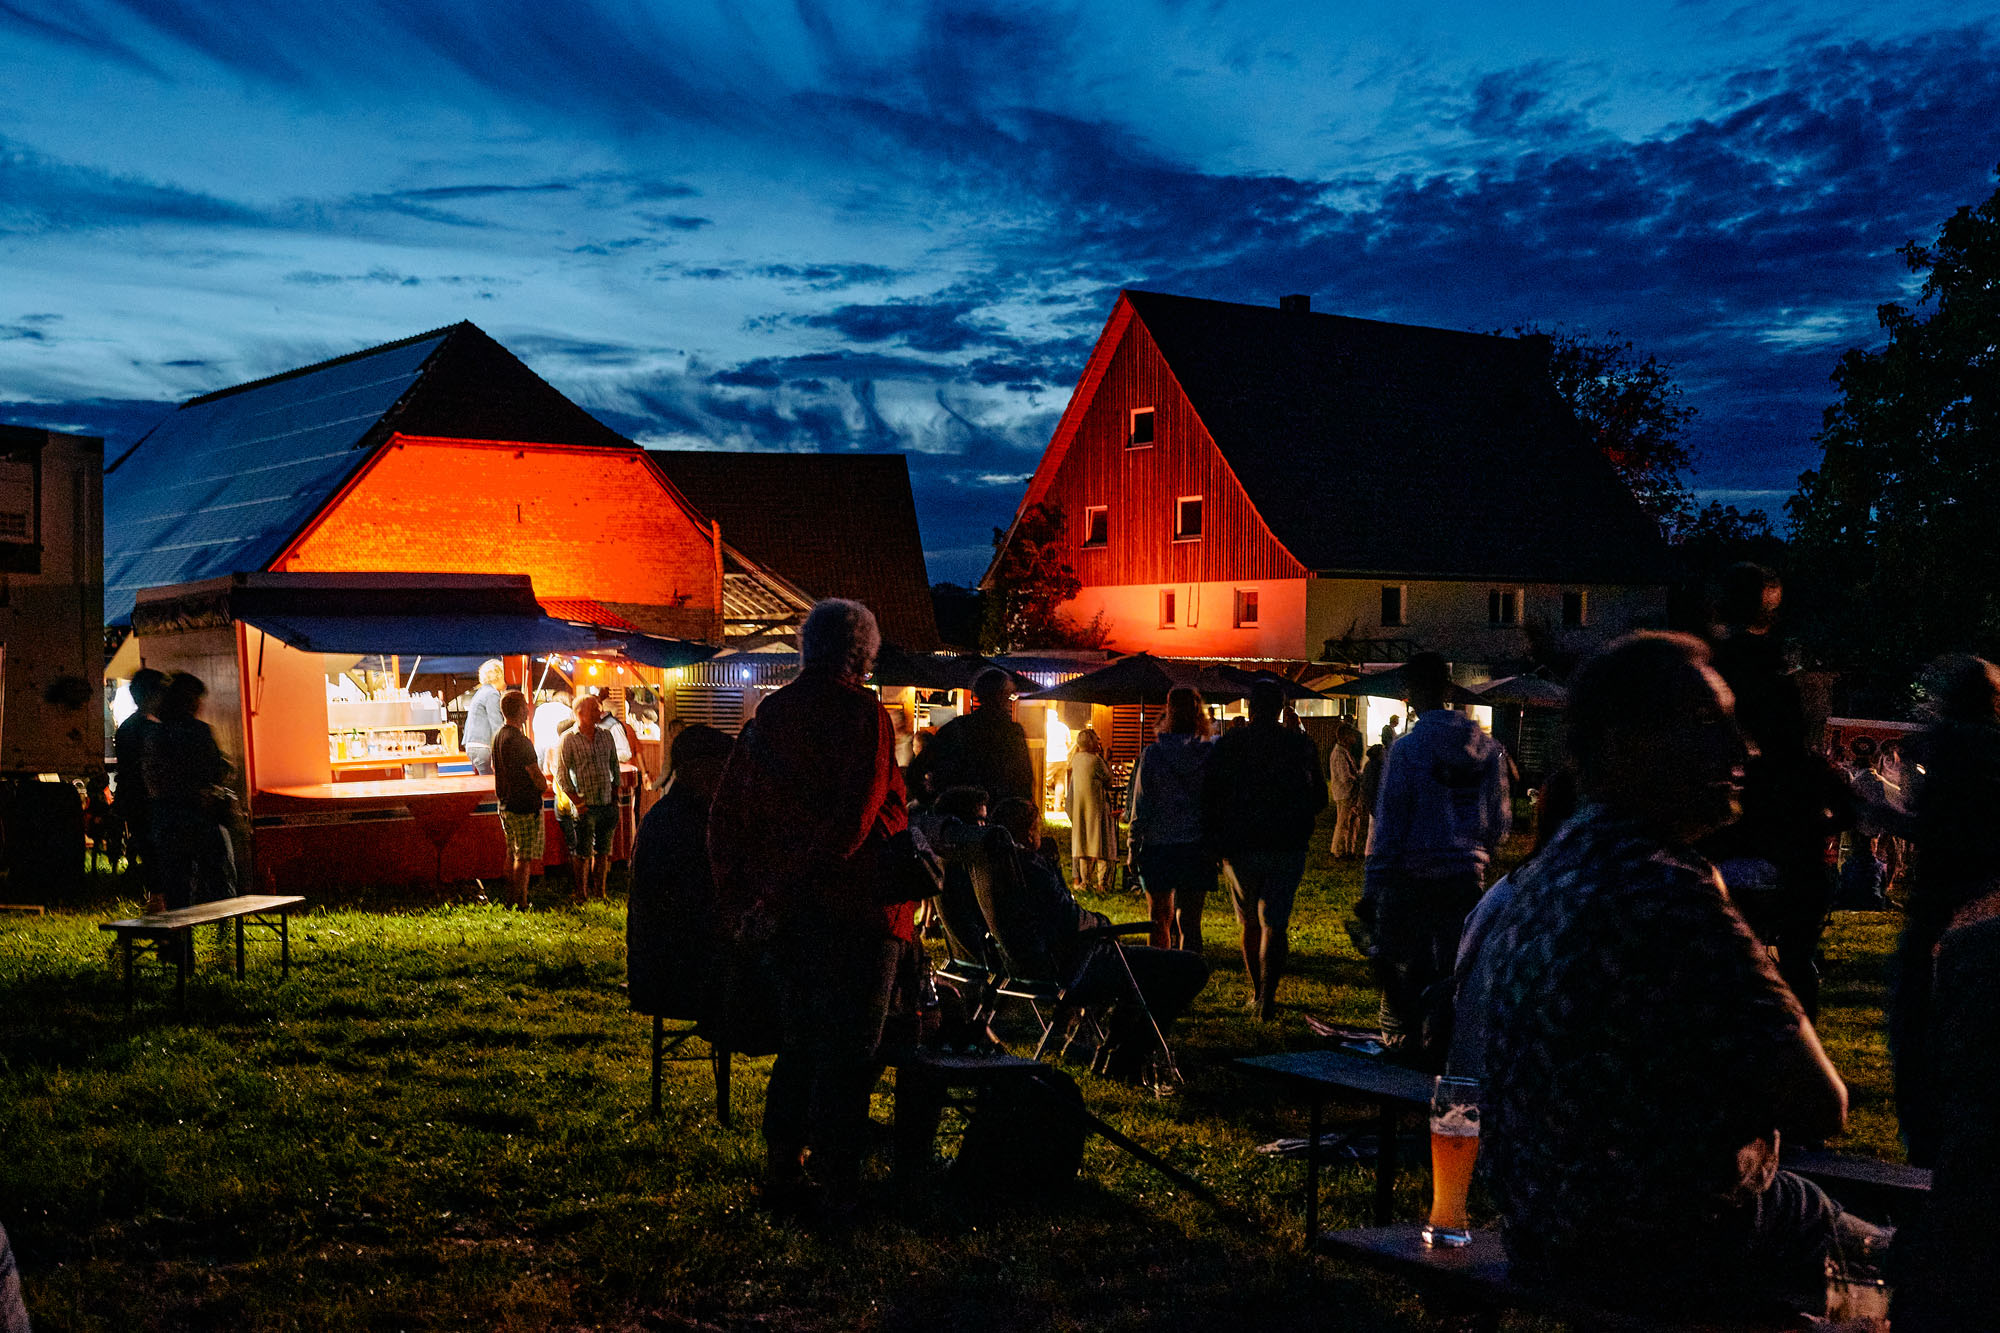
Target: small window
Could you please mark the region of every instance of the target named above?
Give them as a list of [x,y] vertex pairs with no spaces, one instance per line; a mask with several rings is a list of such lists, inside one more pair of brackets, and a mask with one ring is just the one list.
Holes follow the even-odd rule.
[[1587,603],[1585,590],[1567,590],[1562,595],[1562,626],[1566,629],[1582,628],[1587,622]]
[[1520,592],[1514,589],[1496,589],[1489,592],[1489,624],[1496,626],[1516,626],[1520,619]]
[[1401,627],[1406,625],[1405,587],[1398,585],[1381,587],[1380,612],[1381,625],[1385,627]]
[[1175,541],[1197,540],[1202,536],[1203,513],[1203,497],[1182,497],[1177,501],[1175,531]]
[[1128,448],[1149,447],[1155,441],[1155,408],[1146,407],[1132,410],[1130,414],[1128,438]]
[[1259,620],[1259,589],[1239,589],[1236,593],[1236,626],[1241,627],[1249,627],[1257,625]]
[[1160,625],[1164,628],[1176,627],[1178,623],[1178,604],[1176,591],[1172,589],[1163,589],[1160,594]]
[[1103,547],[1108,545],[1108,506],[1093,506],[1085,508],[1084,533],[1082,543],[1084,547]]

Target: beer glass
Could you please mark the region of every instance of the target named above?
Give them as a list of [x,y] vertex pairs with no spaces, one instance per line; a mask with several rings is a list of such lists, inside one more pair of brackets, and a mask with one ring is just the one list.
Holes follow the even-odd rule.
[[1463,1247],[1471,1242],[1467,1205],[1473,1167],[1477,1156],[1480,1114],[1478,1081],[1469,1078],[1442,1076],[1436,1080],[1430,1119],[1433,1175],[1433,1202],[1422,1236],[1427,1245],[1449,1248]]

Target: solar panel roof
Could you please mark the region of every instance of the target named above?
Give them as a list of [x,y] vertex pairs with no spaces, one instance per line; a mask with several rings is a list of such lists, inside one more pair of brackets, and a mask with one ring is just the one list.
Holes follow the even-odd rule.
[[370,431],[415,383],[426,361],[450,333],[446,330],[315,368],[192,400],[168,416],[108,472],[105,481],[105,615],[107,623],[123,623],[139,590],[265,567],[367,457],[361,446]]

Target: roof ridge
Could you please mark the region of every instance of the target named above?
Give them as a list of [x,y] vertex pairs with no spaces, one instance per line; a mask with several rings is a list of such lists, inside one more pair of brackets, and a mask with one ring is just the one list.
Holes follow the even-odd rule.
[[194,397],[181,404],[178,411],[216,401],[238,394],[321,371],[371,356],[404,348],[429,339],[443,337],[463,328],[471,328],[482,333],[470,320],[461,320],[454,323],[387,343],[378,345]]
[[1296,318],[1322,319],[1344,324],[1411,331],[1428,335],[1441,335],[1512,347],[1522,344],[1522,337],[1496,332],[1454,329],[1431,325],[1314,310],[1299,312],[1284,310],[1277,306],[1184,295],[1138,288],[1125,288],[1121,294],[1145,300],[1209,305],[1291,319]]

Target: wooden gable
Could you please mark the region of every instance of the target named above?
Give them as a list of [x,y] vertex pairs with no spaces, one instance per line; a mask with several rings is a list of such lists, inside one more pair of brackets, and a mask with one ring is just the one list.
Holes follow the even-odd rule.
[[396,434],[270,568],[298,571],[397,571],[529,574],[537,596],[649,609],[643,629],[719,642],[722,618],[720,549],[715,532],[641,450],[414,437]]
[[[1059,505],[1066,516],[1065,558],[1087,587],[1304,578],[1307,571],[1271,533],[1198,416],[1148,330],[1122,295],[1023,502]],[[1179,502],[1188,496],[1202,498],[1201,539],[1181,542],[1175,538]],[[1152,443],[1135,448],[1130,442],[1134,410],[1152,408]],[[1105,507],[1107,541],[1101,546],[1086,546],[1090,509]]]

